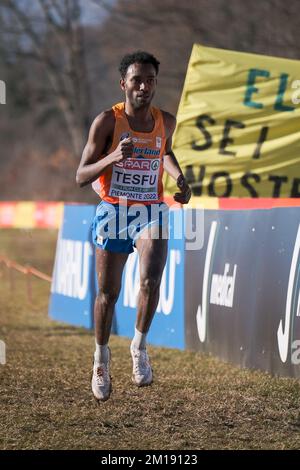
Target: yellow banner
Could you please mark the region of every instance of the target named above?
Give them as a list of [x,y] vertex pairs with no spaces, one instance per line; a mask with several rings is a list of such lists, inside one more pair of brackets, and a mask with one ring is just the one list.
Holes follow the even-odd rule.
[[[197,44],[193,47],[177,116],[177,126],[173,141],[173,150],[186,176],[192,187],[194,196],[231,197],[300,197],[300,61],[279,58],[204,47]],[[174,193],[176,186],[168,175],[164,184],[167,192]]]

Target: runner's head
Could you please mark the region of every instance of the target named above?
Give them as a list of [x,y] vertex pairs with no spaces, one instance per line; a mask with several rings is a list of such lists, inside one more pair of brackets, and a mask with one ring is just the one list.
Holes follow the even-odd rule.
[[121,75],[120,84],[123,91],[125,92],[126,98],[131,104],[136,109],[149,106],[154,96],[157,83],[157,77],[159,69],[159,61],[152,55],[146,52],[138,51],[131,54],[128,54],[123,57],[120,64],[119,69]]

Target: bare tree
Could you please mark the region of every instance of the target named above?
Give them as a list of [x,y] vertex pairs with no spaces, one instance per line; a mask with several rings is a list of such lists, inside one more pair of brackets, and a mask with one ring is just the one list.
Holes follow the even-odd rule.
[[[57,105],[63,116],[75,157],[79,156],[82,150],[83,143],[89,122],[89,105],[90,101],[88,80],[85,61],[84,32],[81,22],[81,10],[79,0],[39,0],[30,5],[18,0],[0,0],[1,22],[1,42],[6,44],[5,48],[16,61],[21,58],[30,59],[34,71],[42,69],[45,73],[49,85],[48,89],[51,94],[52,107],[54,98]],[[45,83],[34,83],[38,88],[45,89]]]
[[290,0],[286,2],[279,0],[266,0],[256,3],[249,9],[249,2],[237,0],[186,0],[182,2],[175,0],[120,0],[113,2],[106,0],[88,0],[94,4],[106,9],[108,13],[107,19],[102,29],[103,35],[103,58],[109,70],[114,70],[117,61],[124,53],[137,49],[145,49],[155,54],[161,62],[161,69],[159,77],[160,91],[158,98],[160,105],[165,106],[171,111],[176,112],[193,43],[199,43],[207,46],[297,59],[299,55],[298,34],[300,22],[297,12],[300,0]]

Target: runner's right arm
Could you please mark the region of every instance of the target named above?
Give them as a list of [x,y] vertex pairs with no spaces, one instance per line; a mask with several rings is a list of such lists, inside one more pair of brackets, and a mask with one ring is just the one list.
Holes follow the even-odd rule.
[[112,139],[114,130],[115,120],[112,110],[107,110],[96,117],[91,126],[87,143],[86,143],[76,175],[76,182],[81,187],[88,185],[97,179],[108,168],[112,165],[125,159],[132,156],[133,146],[132,140],[128,138],[121,141],[116,149],[112,153],[108,154],[105,153]]

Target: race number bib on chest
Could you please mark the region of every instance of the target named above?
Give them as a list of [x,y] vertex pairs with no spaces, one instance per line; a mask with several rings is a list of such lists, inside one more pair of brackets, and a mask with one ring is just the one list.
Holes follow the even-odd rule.
[[112,175],[109,195],[116,197],[125,197],[132,200],[143,201],[155,200],[158,199],[158,181],[159,175],[160,159],[134,158],[128,158],[122,162],[114,165]]

